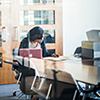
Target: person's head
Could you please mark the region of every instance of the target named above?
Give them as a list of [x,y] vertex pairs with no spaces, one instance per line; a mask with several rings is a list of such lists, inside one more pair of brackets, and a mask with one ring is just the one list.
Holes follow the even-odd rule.
[[32,42],[36,42],[41,43],[43,41],[43,37],[44,31],[42,28],[37,26],[37,27],[32,28],[29,32],[28,35],[27,35],[31,43]]

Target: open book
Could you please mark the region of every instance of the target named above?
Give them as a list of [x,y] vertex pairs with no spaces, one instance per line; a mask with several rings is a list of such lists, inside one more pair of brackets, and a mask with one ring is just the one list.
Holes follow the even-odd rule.
[[45,57],[42,59],[46,60],[59,61],[61,61],[69,59],[69,57],[60,56],[60,57],[55,58],[57,57]]

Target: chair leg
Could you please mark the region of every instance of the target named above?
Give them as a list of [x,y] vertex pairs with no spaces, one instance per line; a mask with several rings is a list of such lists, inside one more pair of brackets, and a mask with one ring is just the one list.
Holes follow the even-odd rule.
[[82,99],[83,100],[87,99],[86,98],[86,93],[84,93]]
[[13,96],[16,96],[16,92],[20,92],[20,89],[15,90],[13,92]]
[[25,94],[21,92],[14,98],[17,99],[18,99],[24,95]]
[[31,100],[31,95],[25,95],[25,99],[27,100]]
[[76,100],[76,98],[78,90],[75,90],[74,97],[73,95],[73,100]]

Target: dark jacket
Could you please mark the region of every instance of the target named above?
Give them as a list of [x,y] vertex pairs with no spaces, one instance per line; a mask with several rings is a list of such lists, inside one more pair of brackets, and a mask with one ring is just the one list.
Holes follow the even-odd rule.
[[[51,56],[51,54],[47,51],[44,40],[43,40],[41,44],[42,52],[42,56],[45,57]],[[19,48],[19,49],[22,48],[29,48],[29,44],[28,39],[26,36],[21,42]],[[18,54],[19,54],[19,53],[18,52]]]

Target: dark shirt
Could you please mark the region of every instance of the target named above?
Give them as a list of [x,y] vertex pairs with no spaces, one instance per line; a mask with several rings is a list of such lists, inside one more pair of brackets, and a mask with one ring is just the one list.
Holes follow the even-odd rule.
[[[46,48],[44,40],[43,40],[41,44],[42,52],[42,56],[45,57],[51,56],[52,54],[48,52],[48,50]],[[21,42],[19,48],[19,49],[22,48],[29,48],[29,42],[27,37],[25,37]],[[18,54],[19,56],[19,51]]]

